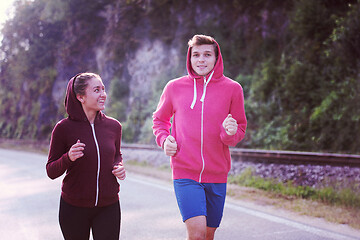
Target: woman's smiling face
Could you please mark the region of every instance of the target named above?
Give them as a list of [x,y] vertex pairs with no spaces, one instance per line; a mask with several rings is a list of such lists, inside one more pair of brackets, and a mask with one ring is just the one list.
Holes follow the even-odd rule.
[[106,98],[107,96],[105,91],[105,87],[101,79],[95,78],[95,77],[88,80],[88,85],[85,90],[85,96],[82,96],[84,110],[93,111],[97,111],[104,110],[105,108],[105,104]]
[[214,48],[214,46],[209,44],[205,44],[207,45],[195,45],[192,47],[191,58],[190,58],[192,69],[200,76],[205,76],[210,72],[212,71],[214,67],[216,62],[216,58]]

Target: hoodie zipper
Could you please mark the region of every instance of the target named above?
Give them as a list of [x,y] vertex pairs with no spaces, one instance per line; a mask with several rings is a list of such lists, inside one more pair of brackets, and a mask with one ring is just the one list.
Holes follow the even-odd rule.
[[204,147],[203,148],[204,144],[204,103],[206,91],[207,86],[211,78],[213,73],[212,73],[209,78],[207,82],[206,79],[205,75],[204,77],[204,81],[203,94],[200,100],[202,104],[201,117],[201,152],[202,166],[203,164],[202,169],[199,176],[199,181],[200,183],[202,179],[202,175],[204,171],[205,167],[204,150],[203,151]]
[[96,147],[97,151],[97,155],[98,161],[97,173],[96,190],[96,195],[95,206],[99,205],[98,204],[99,192],[99,183],[100,167],[100,154],[99,147],[95,132],[94,124],[93,123],[91,124],[92,130],[92,131]]
[[[209,83],[214,73],[214,71],[212,71],[212,72],[209,76],[208,80],[206,80],[206,76],[204,76],[204,83],[203,92],[202,96],[200,100],[202,104],[201,115],[201,152],[202,166],[203,164],[202,169],[199,175],[199,182],[201,182],[203,173],[205,168],[205,163],[203,147],[204,143],[204,104],[207,86]],[[196,85],[196,80],[194,77],[194,94],[192,103],[190,107],[192,109],[194,108],[196,101],[197,96]]]
[[204,143],[203,139],[204,125],[203,117],[204,113],[203,115],[204,109],[204,100],[202,103],[201,120],[201,151],[202,165],[203,163],[202,169],[199,176],[199,181],[201,184],[202,175],[205,168],[205,161],[203,153],[203,141]]

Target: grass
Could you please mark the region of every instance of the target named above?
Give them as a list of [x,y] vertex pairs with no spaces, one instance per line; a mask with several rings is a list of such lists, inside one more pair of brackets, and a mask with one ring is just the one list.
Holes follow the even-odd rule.
[[278,194],[254,188],[240,186],[235,184],[229,184],[228,191],[228,195],[236,199],[253,202],[258,205],[265,206],[271,206],[277,209],[283,209],[301,215],[324,219],[327,221],[340,224],[346,224],[356,229],[360,229],[360,210],[349,207],[333,205],[319,201]]
[[360,193],[354,191],[349,188],[336,190],[334,187],[326,187],[317,189],[307,186],[295,186],[292,182],[284,183],[279,182],[275,179],[264,179],[253,175],[251,169],[247,169],[240,175],[234,176],[230,176],[228,182],[233,185],[228,195],[238,198],[247,198],[255,202],[260,198],[263,204],[270,205],[285,209],[304,215],[321,218],[331,222],[342,224],[347,224],[353,228],[360,229]]
[[234,176],[230,176],[228,182],[231,183],[237,184],[242,186],[251,187],[270,192],[280,195],[285,196],[292,196],[297,198],[308,199],[320,201],[327,204],[344,206],[356,209],[360,209],[360,193],[351,189],[357,189],[355,188],[334,189],[336,188],[329,186],[317,189],[309,186],[298,186],[294,185],[291,181],[284,183],[280,182],[275,179],[266,179],[253,175],[251,168],[247,168],[241,175]]

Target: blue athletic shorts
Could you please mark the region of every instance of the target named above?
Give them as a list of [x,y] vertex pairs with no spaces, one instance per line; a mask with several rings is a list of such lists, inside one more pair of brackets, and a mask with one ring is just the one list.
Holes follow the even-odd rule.
[[207,226],[215,228],[219,227],[222,218],[226,194],[226,183],[200,183],[193,180],[187,179],[175,179],[174,182],[174,188],[179,208],[184,222],[188,219],[197,216],[206,216],[207,222]]

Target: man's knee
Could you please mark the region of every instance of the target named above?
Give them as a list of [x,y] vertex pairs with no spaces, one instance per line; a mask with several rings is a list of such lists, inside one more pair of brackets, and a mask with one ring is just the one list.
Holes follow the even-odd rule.
[[196,216],[198,217],[194,217],[187,220],[185,222],[187,229],[188,236],[188,240],[205,240],[206,238],[207,227],[206,226],[206,217],[204,216]]
[[189,232],[188,239],[189,240],[206,240],[206,233],[204,232],[196,232],[192,233],[191,236]]

